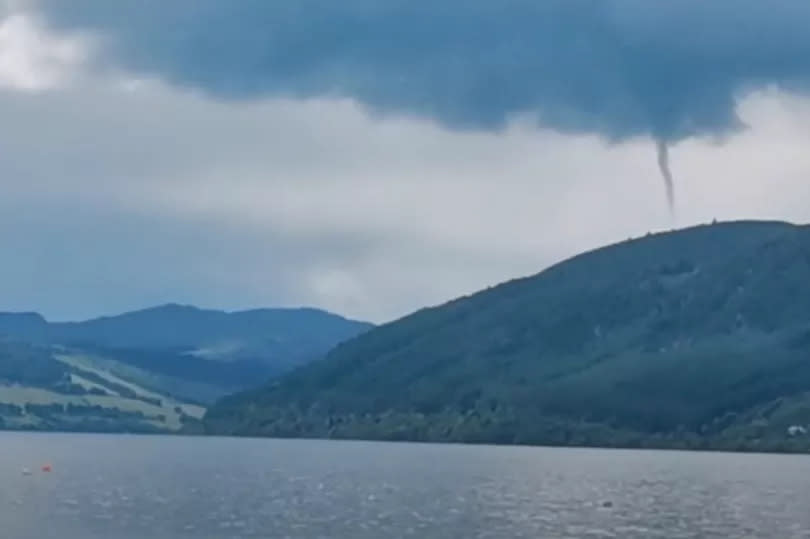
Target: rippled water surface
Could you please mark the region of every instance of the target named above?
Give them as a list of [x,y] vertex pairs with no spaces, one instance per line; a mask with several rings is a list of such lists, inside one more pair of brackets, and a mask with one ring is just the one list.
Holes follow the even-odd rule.
[[[810,457],[638,451],[590,450],[201,438],[24,434],[0,433],[0,537],[8,539],[58,539],[295,538],[635,538],[810,538]],[[50,474],[40,471],[45,462],[53,466]]]

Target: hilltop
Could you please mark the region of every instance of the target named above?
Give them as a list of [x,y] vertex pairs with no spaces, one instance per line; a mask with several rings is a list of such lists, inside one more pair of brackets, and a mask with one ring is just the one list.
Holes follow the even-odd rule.
[[576,256],[530,277],[517,279],[437,307],[424,309],[338,345],[321,361],[312,362],[285,375],[262,388],[224,398],[205,415],[206,432],[221,434],[572,445],[683,447],[798,450],[810,448],[807,437],[791,426],[810,426],[810,228],[775,222],[735,222],[699,226],[630,240]]

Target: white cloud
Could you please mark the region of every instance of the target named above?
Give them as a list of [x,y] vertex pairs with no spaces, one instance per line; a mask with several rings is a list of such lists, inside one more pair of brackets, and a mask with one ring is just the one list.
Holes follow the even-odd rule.
[[89,39],[76,36],[60,36],[50,32],[32,16],[19,11],[13,8],[13,3],[8,3],[5,10],[0,9],[0,16],[4,11],[10,13],[4,18],[0,18],[0,88],[29,91],[40,91],[53,88],[70,81],[83,66],[89,53]]

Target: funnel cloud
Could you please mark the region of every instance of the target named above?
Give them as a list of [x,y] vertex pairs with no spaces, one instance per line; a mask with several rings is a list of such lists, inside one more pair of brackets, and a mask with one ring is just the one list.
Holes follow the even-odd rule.
[[658,164],[661,173],[665,183],[666,193],[668,205],[670,212],[673,213],[674,211],[675,198],[674,193],[674,184],[672,175],[669,164],[669,151],[667,142],[661,138],[656,141]]

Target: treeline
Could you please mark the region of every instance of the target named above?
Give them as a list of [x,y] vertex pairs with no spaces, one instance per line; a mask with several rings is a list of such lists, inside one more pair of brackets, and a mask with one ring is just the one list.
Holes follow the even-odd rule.
[[100,432],[162,432],[166,430],[157,425],[166,421],[165,413],[149,415],[137,410],[122,410],[118,408],[90,404],[58,403],[39,404],[31,403],[21,405],[0,403],[0,428],[28,430],[50,430]]
[[25,415],[32,415],[42,418],[61,416],[90,416],[113,419],[128,419],[165,421],[166,418],[164,414],[147,415],[138,410],[128,411],[113,407],[106,407],[91,404],[57,403],[40,404],[28,403],[23,405],[7,404],[0,404],[0,415],[11,417],[21,417]]
[[49,349],[28,344],[0,340],[0,383],[27,385],[38,387],[56,387],[64,384],[68,374],[67,367],[62,363],[54,359]]
[[[751,451],[810,452],[810,436],[803,434],[791,436],[783,421],[772,425],[764,415],[757,419],[731,417],[731,424],[722,429],[719,424],[696,431],[679,428],[671,431],[645,432],[596,422],[538,415],[531,417],[515,413],[484,412],[473,410],[462,413],[451,411],[433,414],[390,412],[379,414],[328,414],[316,406],[308,410],[278,407],[254,410],[263,419],[259,425],[249,420],[241,423],[238,417],[225,415],[205,418],[206,433],[293,438],[360,439],[365,440],[455,443],[630,448]],[[745,419],[738,423],[734,419]]]
[[57,431],[62,432],[91,433],[126,433],[149,434],[167,434],[166,429],[147,421],[129,419],[88,417],[77,417],[70,420],[66,420],[55,417],[50,417],[38,422],[18,422],[11,418],[0,417],[0,430],[47,432]]

